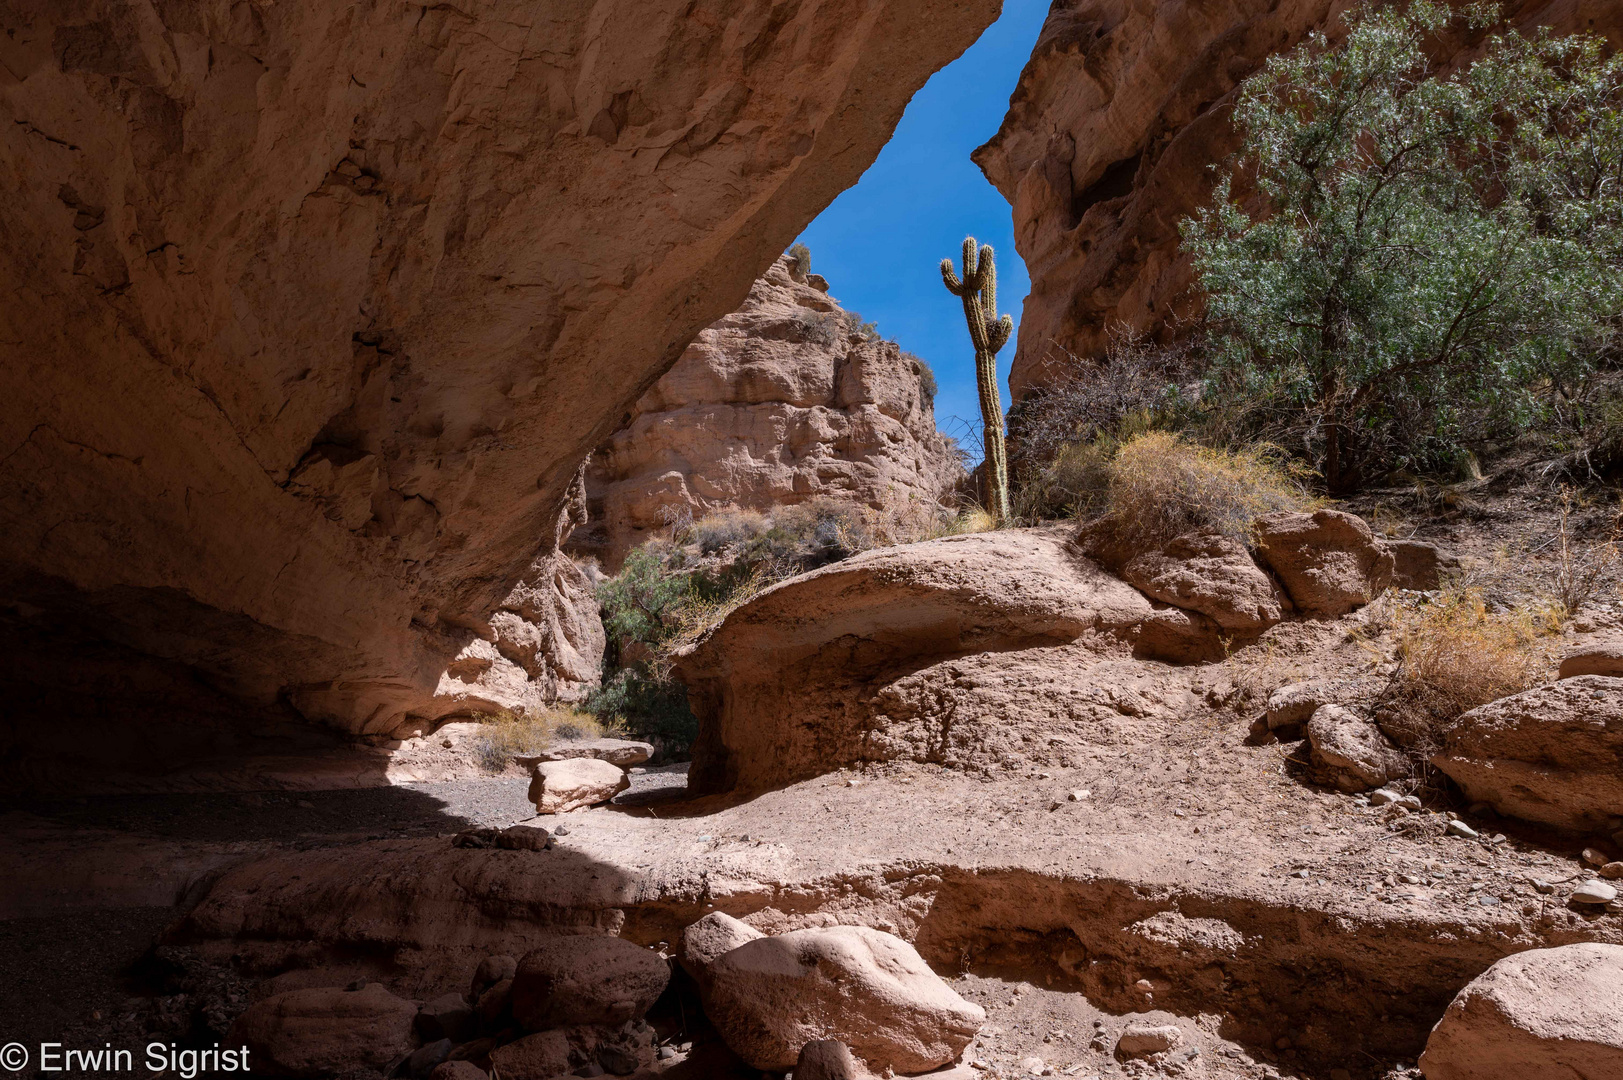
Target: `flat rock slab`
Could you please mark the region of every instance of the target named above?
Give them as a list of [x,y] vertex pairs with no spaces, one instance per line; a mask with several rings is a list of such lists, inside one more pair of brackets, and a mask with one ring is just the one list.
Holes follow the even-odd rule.
[[646,742],[608,738],[567,741],[555,744],[534,757],[514,757],[521,765],[543,762],[587,758],[602,760],[621,767],[629,767],[646,762],[652,755],[654,747]]

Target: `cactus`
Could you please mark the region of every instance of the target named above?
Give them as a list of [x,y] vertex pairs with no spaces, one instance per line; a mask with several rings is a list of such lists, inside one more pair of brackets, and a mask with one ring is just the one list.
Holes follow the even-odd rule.
[[941,271],[947,290],[961,299],[970,336],[975,349],[977,380],[983,423],[987,481],[990,510],[1000,524],[1007,524],[1011,518],[1003,416],[997,382],[996,355],[1012,334],[1012,319],[1007,315],[998,316],[996,309],[996,274],[993,248],[989,245],[978,245],[973,237],[965,237],[962,253],[963,273],[961,278],[955,273],[951,258],[942,260]]

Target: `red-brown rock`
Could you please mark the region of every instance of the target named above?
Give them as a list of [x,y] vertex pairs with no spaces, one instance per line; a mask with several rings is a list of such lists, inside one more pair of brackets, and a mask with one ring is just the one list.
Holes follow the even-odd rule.
[[[132,768],[211,750],[201,718],[231,716],[237,728],[299,718],[381,736],[433,714],[439,678],[542,550],[580,462],[701,329],[734,308],[802,227],[872,163],[913,93],[996,17],[994,0],[843,0],[705,8],[666,2],[432,6],[21,0],[0,13],[4,58],[0,104],[0,323],[9,391],[0,406],[0,573],[8,603],[40,621],[7,639],[10,717],[100,715],[117,731],[135,714],[147,727],[119,745],[75,731],[39,752],[100,748]],[[202,685],[195,709],[175,710],[171,686]],[[51,732],[21,724],[38,746]]]
[[823,498],[852,503],[882,517],[924,519],[966,478],[954,444],[936,430],[932,398],[923,388],[921,363],[863,329],[824,290],[792,278],[787,255],[754,284],[743,307],[702,331],[677,362],[632,408],[629,421],[593,454],[587,473],[589,520],[570,537],[571,550],[595,555],[614,570],[631,548],[678,520],[737,510],[761,510]]

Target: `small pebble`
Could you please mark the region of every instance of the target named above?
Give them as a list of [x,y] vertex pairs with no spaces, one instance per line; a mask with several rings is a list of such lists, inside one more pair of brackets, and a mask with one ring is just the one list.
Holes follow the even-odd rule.
[[1445,830],[1447,835],[1468,839],[1478,838],[1479,834],[1463,821],[1454,820],[1449,822]]
[[1069,800],[1075,802],[1083,801],[1091,797],[1091,791],[1088,789],[1078,789],[1069,792]]
[[569,826],[565,825],[558,825],[553,831],[554,835],[559,836],[568,835],[571,831]]
[[1603,866],[1611,860],[1603,853],[1593,848],[1585,848],[1582,853],[1582,857],[1583,861],[1593,866]]
[[1419,798],[1412,795],[1408,795],[1396,800],[1396,805],[1407,808],[1412,811],[1417,811],[1422,808],[1422,804]]
[[1605,864],[1599,868],[1599,874],[1602,878],[1611,879],[1623,879],[1623,861],[1614,861]]
[[1555,890],[1555,886],[1551,883],[1542,879],[1536,878],[1532,880],[1532,885],[1536,892],[1543,894],[1552,894]]
[[1372,792],[1369,797],[1369,801],[1372,805],[1379,806],[1397,802],[1401,797],[1398,792],[1383,788]]

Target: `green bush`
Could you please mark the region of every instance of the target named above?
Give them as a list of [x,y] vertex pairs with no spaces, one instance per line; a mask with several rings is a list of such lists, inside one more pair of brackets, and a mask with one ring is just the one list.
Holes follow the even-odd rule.
[[654,741],[666,755],[685,756],[697,735],[697,720],[688,705],[685,686],[666,675],[660,675],[647,664],[640,663],[618,670],[609,675],[600,689],[590,696],[584,706],[587,711],[599,717],[615,718],[621,728],[633,737]]
[[[1363,6],[1348,16],[1349,34],[1333,47],[1322,34],[1276,58],[1243,86],[1233,116],[1244,146],[1220,173],[1213,205],[1183,225],[1207,304],[1215,363],[1207,397],[1254,399],[1263,407],[1295,409],[1294,433],[1318,461],[1332,491],[1347,491],[1389,467],[1425,469],[1457,460],[1461,444],[1480,426],[1524,430],[1549,410],[1546,391],[1579,380],[1612,334],[1623,302],[1623,60],[1608,56],[1600,38],[1490,36],[1477,61],[1448,77],[1433,72],[1424,44],[1459,20],[1485,25],[1483,7],[1457,15],[1440,2],[1417,0],[1406,6]],[[1244,200],[1254,183],[1266,209],[1255,215]]]

